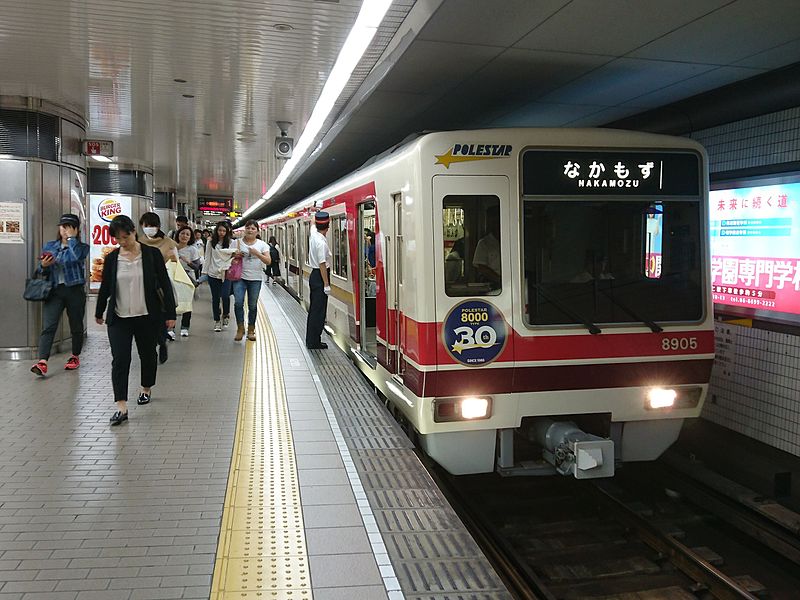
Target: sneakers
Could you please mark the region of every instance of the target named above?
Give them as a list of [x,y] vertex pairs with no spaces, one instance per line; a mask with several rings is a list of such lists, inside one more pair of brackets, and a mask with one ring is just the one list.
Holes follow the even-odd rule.
[[167,336],[170,341],[174,341],[176,339],[176,335],[174,330],[168,330],[167,332]]
[[222,327],[220,321],[215,321],[214,330],[214,332],[220,332],[222,331]]
[[31,367],[31,372],[35,374],[43,377],[47,374],[48,366],[46,361],[41,360]]
[[224,317],[222,323],[222,325],[223,329],[227,329],[229,326],[229,321],[230,321],[229,317]]
[[116,411],[110,419],[111,426],[116,426],[128,420],[128,412],[124,413],[120,411]]
[[276,285],[277,283],[277,282],[274,278],[272,281],[272,285]]
[[188,337],[189,335],[189,329],[187,328],[182,328],[180,332],[181,337]]
[[64,369],[67,370],[74,370],[80,368],[80,361],[78,356],[72,355],[65,364]]

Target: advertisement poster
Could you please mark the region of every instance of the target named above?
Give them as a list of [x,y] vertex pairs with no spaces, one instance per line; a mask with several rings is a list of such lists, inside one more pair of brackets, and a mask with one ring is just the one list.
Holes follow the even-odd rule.
[[117,243],[110,233],[109,223],[115,216],[123,214],[131,217],[132,205],[132,197],[107,195],[89,194],[89,201],[90,255],[90,290],[98,290],[102,281],[102,274],[105,257],[116,248]]
[[800,183],[711,191],[710,198],[711,253],[712,287],[714,302],[718,304],[768,311],[800,315]]
[[9,244],[19,244],[23,243],[24,231],[24,204],[20,202],[0,202],[0,243]]

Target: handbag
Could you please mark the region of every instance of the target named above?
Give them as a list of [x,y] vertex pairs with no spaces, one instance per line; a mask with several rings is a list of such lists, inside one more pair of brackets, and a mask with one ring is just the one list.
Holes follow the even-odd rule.
[[[243,260],[241,256],[233,257],[230,267],[226,270],[225,279],[229,281],[239,281],[242,276],[243,264]],[[237,248],[239,247],[237,242]]]
[[27,278],[23,295],[23,298],[28,301],[42,302],[47,300],[52,293],[54,287],[52,282],[48,279],[40,277],[41,271],[37,270],[32,278]]

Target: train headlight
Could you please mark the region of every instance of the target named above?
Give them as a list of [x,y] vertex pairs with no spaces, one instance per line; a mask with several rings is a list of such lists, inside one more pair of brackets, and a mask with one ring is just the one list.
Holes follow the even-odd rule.
[[485,398],[469,397],[462,400],[460,404],[461,414],[462,418],[467,419],[480,419],[488,417],[489,405],[489,400]]
[[475,397],[472,396],[463,398],[439,398],[434,401],[434,422],[445,422],[487,419],[491,417],[491,406],[492,402],[490,397]]
[[647,393],[647,401],[649,409],[655,409],[672,408],[674,405],[677,397],[677,393],[674,389],[656,388],[652,388]]

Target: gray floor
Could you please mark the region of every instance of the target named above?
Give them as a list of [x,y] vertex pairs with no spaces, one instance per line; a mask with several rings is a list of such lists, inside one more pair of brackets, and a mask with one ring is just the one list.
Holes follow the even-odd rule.
[[[111,429],[107,421],[113,410],[110,386],[110,357],[105,330],[90,319],[89,335],[78,372],[63,371],[66,354],[52,357],[49,377],[37,380],[29,371],[31,362],[1,362],[3,385],[0,395],[0,590],[0,599],[48,600],[208,598],[233,440],[242,374],[243,345],[233,342],[234,331],[213,334],[207,288],[202,287],[197,301],[190,337],[170,344],[170,360],[160,367],[151,405],[140,407],[130,403],[130,422]],[[130,395],[138,390],[138,359],[133,360]],[[87,310],[91,316],[95,307],[91,301]]]

